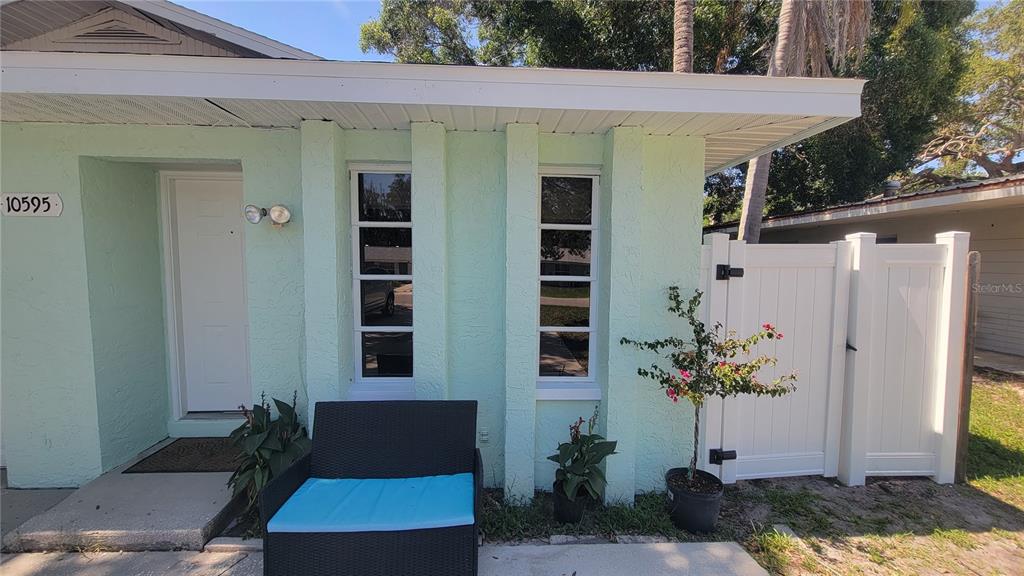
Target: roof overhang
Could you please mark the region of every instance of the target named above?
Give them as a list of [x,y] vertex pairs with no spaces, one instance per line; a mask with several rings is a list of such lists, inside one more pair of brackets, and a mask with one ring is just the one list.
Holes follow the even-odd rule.
[[858,117],[863,80],[798,78],[550,69],[412,65],[401,64],[127,55],[5,52],[0,70],[0,113],[5,121],[294,127],[303,119],[329,119],[348,129],[408,129],[410,122],[441,122],[450,130],[496,131],[513,122],[538,123],[542,132],[600,134],[615,126],[640,126],[649,134],[703,136],[706,140],[705,172],[713,173]]

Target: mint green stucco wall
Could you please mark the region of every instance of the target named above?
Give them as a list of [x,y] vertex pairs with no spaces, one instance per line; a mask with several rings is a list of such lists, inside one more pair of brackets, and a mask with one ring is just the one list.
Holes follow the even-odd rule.
[[3,148],[0,160],[0,188],[1,192],[61,193],[64,213],[60,218],[3,218],[2,231],[2,336],[2,429],[9,484],[15,487],[74,486],[99,474],[102,470],[90,325],[78,158],[67,153],[68,143],[60,137],[64,128],[51,128],[49,133],[3,124],[0,135]]
[[[620,442],[620,453],[609,460],[610,498],[623,499],[636,490],[659,489],[664,470],[683,461],[691,415],[667,403],[656,387],[634,376],[641,356],[616,344],[622,335],[661,336],[665,330],[664,288],[673,282],[689,289],[696,285],[699,256],[703,147],[701,140],[646,136],[637,128],[617,128],[605,135],[540,135],[536,125],[513,125],[504,133],[443,132],[437,124],[419,125],[408,131],[345,131],[328,122],[307,121],[297,130],[3,124],[3,191],[60,192],[66,212],[57,219],[4,219],[2,224],[3,280],[3,434],[13,484],[26,486],[73,485],[90,478],[137,447],[112,441],[119,434],[110,422],[139,411],[123,409],[116,418],[100,406],[123,384],[107,385],[105,347],[119,327],[106,313],[103,286],[123,283],[101,263],[139,262],[153,247],[144,242],[128,254],[105,249],[104,216],[81,203],[101,200],[90,189],[123,196],[153,161],[227,161],[242,165],[245,201],[266,207],[279,202],[291,208],[294,220],[283,228],[247,225],[245,248],[253,393],[286,398],[298,389],[301,411],[311,401],[347,398],[355,372],[352,279],[350,168],[360,164],[400,163],[414,166],[415,246],[415,313],[418,344],[416,367],[431,374],[416,391],[426,397],[479,400],[479,437],[488,485],[510,487],[512,495],[529,496],[535,487],[549,489],[555,467],[544,458],[566,437],[568,424],[593,412],[593,400],[536,400],[538,274],[537,172],[552,166],[599,170],[601,179],[598,347],[592,365],[603,396],[600,430]],[[149,208],[139,205],[115,217],[122,222],[139,216]],[[146,236],[133,226],[123,234]],[[44,360],[57,350],[59,362]]]
[[[640,306],[639,337],[644,338],[659,338],[669,335],[690,334],[684,322],[667,312],[667,286],[678,285],[683,294],[691,294],[699,285],[699,248],[701,240],[703,177],[693,177],[702,173],[704,152],[703,139],[660,136],[644,136],[643,141],[643,190],[640,217],[643,224],[640,228],[641,250],[639,291],[636,296]],[[634,377],[637,386],[636,451],[636,491],[664,490],[664,473],[671,467],[687,465],[692,444],[693,416],[689,402],[671,403],[655,383]],[[638,354],[639,359],[646,365],[654,359],[648,354]],[[613,334],[610,340],[615,343],[622,334]]]
[[83,157],[128,160],[139,163],[229,161],[242,165],[245,201],[265,206],[279,202],[292,208],[294,223],[279,229],[264,225],[246,228],[247,293],[250,323],[250,362],[254,397],[263,391],[272,396],[290,398],[293,390],[304,391],[302,372],[303,297],[301,192],[298,131],[222,128],[2,124],[0,131],[3,144],[1,188],[3,192],[60,193],[65,208],[60,218],[4,218],[2,264],[2,373],[4,454],[12,486],[74,486],[94,477],[104,468],[92,326],[80,162]]
[[101,461],[104,470],[113,468],[167,436],[168,390],[166,375],[164,310],[159,222],[159,198],[157,173],[151,166],[82,157],[80,164],[84,233]]
[[500,133],[448,133],[448,294],[449,396],[454,399],[478,399],[478,429],[486,434],[486,443],[478,443],[484,460],[488,484],[501,486],[504,476],[504,431],[505,409],[504,385],[505,237],[505,136]]

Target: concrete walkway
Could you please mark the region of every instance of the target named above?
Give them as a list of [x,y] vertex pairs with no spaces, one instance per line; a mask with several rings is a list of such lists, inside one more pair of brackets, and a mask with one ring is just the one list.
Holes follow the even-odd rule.
[[983,367],[1010,373],[1020,376],[1024,376],[1024,357],[1015,355],[983,350],[975,350],[974,363],[975,367]]
[[[485,546],[480,549],[480,576],[612,576],[633,575],[656,576],[767,576],[766,572],[736,543],[711,543],[611,544]],[[178,574],[190,576],[257,576],[262,574],[262,557],[258,554],[232,553],[160,552],[64,554],[51,553],[21,554],[4,557],[0,570],[5,576],[147,576],[161,574]]]

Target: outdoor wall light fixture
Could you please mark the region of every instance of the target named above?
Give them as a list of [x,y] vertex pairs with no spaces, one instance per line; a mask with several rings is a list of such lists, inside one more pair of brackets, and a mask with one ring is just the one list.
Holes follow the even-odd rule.
[[251,204],[245,206],[243,211],[245,218],[249,223],[258,224],[265,217],[269,215],[271,221],[274,226],[280,226],[290,221],[291,215],[289,210],[284,205],[273,205],[270,209],[262,208]]

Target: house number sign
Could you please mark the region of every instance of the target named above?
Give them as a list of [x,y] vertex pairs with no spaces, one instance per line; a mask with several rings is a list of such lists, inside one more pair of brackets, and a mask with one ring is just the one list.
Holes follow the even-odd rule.
[[56,217],[61,215],[63,207],[59,194],[1,194],[0,199],[0,212],[5,216],[43,216]]

